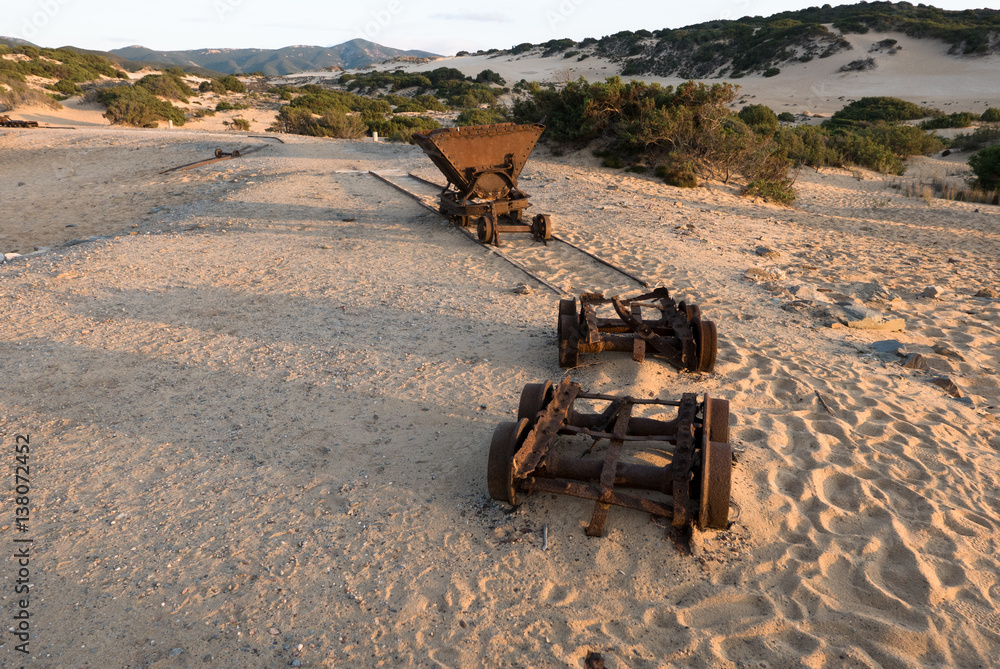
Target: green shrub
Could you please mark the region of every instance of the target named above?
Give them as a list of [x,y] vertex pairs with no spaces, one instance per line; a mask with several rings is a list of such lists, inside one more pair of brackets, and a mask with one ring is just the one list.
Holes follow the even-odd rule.
[[870,122],[879,121],[894,122],[917,119],[940,114],[937,110],[921,107],[913,103],[891,97],[866,97],[850,103],[832,116],[831,121],[865,121]]
[[474,81],[480,83],[495,83],[501,86],[505,85],[506,81],[496,72],[488,69],[482,71],[476,76]]
[[424,132],[435,129],[439,129],[441,125],[432,118],[421,116],[414,117],[404,116],[396,116],[391,119],[373,120],[368,122],[368,128],[370,132],[378,132],[381,137],[392,140],[413,143],[412,135],[416,132]]
[[435,96],[428,94],[422,94],[414,97],[414,101],[422,106],[429,111],[445,112],[448,108],[439,100]]
[[187,103],[189,96],[193,95],[194,91],[176,74],[170,73],[171,74],[153,75],[148,75],[139,80],[135,85],[147,90],[154,95],[168,99]]
[[980,149],[987,146],[1000,143],[1000,127],[995,127],[987,126],[978,128],[970,135],[964,134],[960,134],[953,138],[951,146],[957,150],[970,151]]
[[978,120],[979,116],[970,112],[956,112],[949,115],[944,115],[921,122],[919,128],[926,129],[959,128],[970,127],[974,121]]
[[772,77],[776,76],[780,73],[780,69],[776,67],[771,67],[763,71],[763,77]]
[[613,155],[609,155],[603,159],[602,164],[605,167],[613,169],[620,169],[624,166],[622,160],[618,157]]
[[211,79],[200,82],[198,90],[202,93],[212,92],[223,96],[226,92],[224,85],[217,79]]
[[62,79],[49,87],[49,88],[69,96],[82,93],[82,90],[72,81],[66,79]]
[[767,200],[784,204],[789,204],[796,199],[796,195],[792,187],[792,181],[788,178],[781,180],[756,180],[747,185],[743,190],[743,194],[747,196],[752,196],[761,197]]
[[227,75],[218,79],[218,81],[225,89],[227,91],[238,93],[246,93],[246,86],[234,75]]
[[358,115],[349,115],[339,112],[329,112],[320,120],[320,125],[328,131],[330,137],[346,139],[357,139],[365,136],[368,129],[364,121]]
[[120,85],[104,89],[98,92],[97,99],[108,108],[104,115],[112,124],[142,127],[157,127],[158,121],[169,120],[179,126],[183,125],[186,119],[183,111],[169,103],[158,98],[145,87],[139,86]]
[[763,133],[773,133],[779,126],[779,120],[775,113],[770,108],[765,105],[747,105],[742,108],[738,114],[741,119],[756,132]]
[[251,127],[249,120],[242,118],[238,117],[233,119],[229,123],[231,129],[236,130],[245,131],[249,131]]
[[226,101],[220,101],[216,106],[215,111],[219,112],[223,111],[236,110],[244,110],[249,108],[249,105],[240,103],[233,104]]
[[697,187],[697,179],[693,171],[689,168],[671,166],[665,164],[659,166],[654,170],[654,174],[669,185],[681,188],[692,188]]
[[782,123],[794,123],[797,117],[791,112],[784,111],[777,115],[778,121]]
[[978,178],[978,187],[984,190],[992,190],[1000,188],[1000,146],[993,146],[981,150],[969,158],[968,162],[974,173]]
[[996,122],[1000,122],[1000,108],[991,107],[982,113],[979,120],[984,122],[988,122],[992,123]]
[[500,107],[488,109],[467,109],[462,111],[458,116],[455,123],[456,126],[484,125],[508,122],[510,118],[509,114],[506,109]]

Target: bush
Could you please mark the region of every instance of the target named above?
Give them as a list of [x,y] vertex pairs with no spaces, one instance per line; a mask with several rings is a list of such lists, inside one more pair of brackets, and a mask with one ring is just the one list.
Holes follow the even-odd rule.
[[458,116],[455,123],[456,126],[484,125],[507,122],[510,120],[510,116],[506,109],[499,107],[488,109],[467,109],[462,111]]
[[792,187],[792,181],[789,179],[781,180],[756,180],[747,185],[743,190],[743,194],[747,196],[752,196],[761,197],[767,200],[777,202],[783,204],[789,204],[796,199],[796,195]]
[[215,110],[217,112],[233,110],[244,110],[249,108],[249,105],[245,104],[235,104],[224,101],[217,103]]
[[982,113],[979,120],[985,122],[1000,122],[1000,108],[991,107]]
[[940,114],[937,110],[921,107],[913,103],[891,97],[866,97],[850,103],[834,114],[830,121],[865,121],[870,122],[879,121],[894,122],[917,119]]
[[782,123],[794,123],[796,119],[795,115],[790,112],[784,111],[777,115],[778,121]]
[[770,67],[763,72],[763,77],[773,77],[780,74],[780,69],[776,67]]
[[331,112],[323,116],[319,124],[328,131],[330,137],[346,139],[356,139],[364,137],[367,132],[367,126],[363,120],[357,115],[349,115],[338,112]]
[[147,90],[154,95],[168,99],[187,103],[189,96],[193,95],[194,91],[176,74],[172,74],[152,75],[148,75],[139,80],[135,85]]
[[505,85],[506,81],[496,72],[488,69],[482,71],[476,76],[474,81],[480,83],[495,83],[501,86]]
[[229,124],[230,125],[230,129],[244,131],[249,131],[251,127],[248,120],[243,118],[237,117],[232,120]]
[[238,93],[246,93],[246,86],[234,75],[227,75],[218,79],[219,84],[223,86],[226,91]]
[[49,87],[52,90],[54,90],[69,96],[81,93],[83,92],[74,82],[67,79],[61,79],[55,84]]
[[978,178],[978,186],[984,190],[992,190],[1000,188],[1000,146],[993,146],[979,151],[971,157],[968,162],[974,173]]
[[925,129],[960,128],[970,127],[980,117],[970,112],[956,112],[949,115],[944,115],[924,121],[920,124],[920,128]]
[[991,127],[990,126],[977,128],[971,135],[964,134],[960,134],[953,138],[951,146],[957,150],[969,151],[976,150],[995,144],[1000,143],[1000,127]]
[[654,174],[669,185],[681,188],[692,188],[697,187],[697,179],[693,171],[689,168],[672,166],[664,164],[659,166],[654,170]]
[[139,86],[120,85],[99,91],[97,95],[98,101],[107,107],[107,112],[103,115],[113,124],[140,127],[158,127],[158,121],[169,120],[179,126],[183,125],[186,119],[183,111],[170,103],[159,99],[145,87]]
[[441,125],[435,120],[424,116],[412,117],[395,116],[391,119],[375,120],[368,121],[368,128],[370,132],[378,132],[381,137],[392,140],[413,143],[412,135],[416,132],[424,132],[435,129],[439,129]]
[[770,108],[765,105],[747,105],[742,108],[738,114],[741,119],[756,132],[763,133],[773,133],[779,126],[779,120],[775,113]]

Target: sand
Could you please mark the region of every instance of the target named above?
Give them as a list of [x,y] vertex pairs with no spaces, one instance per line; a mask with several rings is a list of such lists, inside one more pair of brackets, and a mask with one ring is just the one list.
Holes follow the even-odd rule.
[[[903,197],[888,178],[862,171],[802,170],[794,208],[749,201],[722,183],[687,191],[599,166],[587,152],[557,158],[541,148],[528,163],[522,185],[563,236],[698,304],[719,327],[719,361],[713,374],[681,374],[654,357],[639,366],[626,354],[584,355],[571,376],[589,390],[666,398],[705,392],[732,402],[734,524],[726,531],[695,532],[690,555],[680,553],[648,515],[612,507],[604,538],[585,537],[591,503],[535,494],[513,513],[486,494],[486,456],[494,426],[513,417],[524,384],[560,378],[555,339],[557,296],[365,171],[437,173],[416,147],[294,137],[244,158],[162,176],[159,171],[253,139],[234,134],[90,127],[63,131],[0,131],[3,252],[53,248],[0,265],[0,433],[5,471],[12,471],[15,434],[31,438],[31,658],[26,662],[9,632],[0,641],[2,666],[257,667],[576,666],[593,650],[612,667],[986,667],[999,655],[1000,300],[973,296],[1000,283],[997,207]],[[576,255],[511,235],[505,248],[524,262],[547,263],[554,282],[569,292],[634,290],[626,280]],[[852,299],[855,308],[906,321],[903,333],[829,327]],[[1,519],[4,624],[14,606],[13,515]],[[926,358],[930,371],[911,371],[870,345],[890,338]],[[919,179],[961,168],[929,157],[913,163]],[[950,376],[964,397],[952,398],[929,379]],[[747,281],[751,267],[771,272],[772,281]],[[111,237],[60,248],[62,242],[105,234]],[[12,507],[11,476],[5,476],[5,510]],[[943,290],[938,298],[918,297],[929,284]]]

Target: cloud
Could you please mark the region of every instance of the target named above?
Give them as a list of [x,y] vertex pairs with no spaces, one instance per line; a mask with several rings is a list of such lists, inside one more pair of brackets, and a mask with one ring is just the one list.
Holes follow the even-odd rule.
[[429,18],[435,19],[465,21],[473,21],[493,23],[501,23],[510,21],[509,17],[502,13],[497,12],[489,13],[436,13]]

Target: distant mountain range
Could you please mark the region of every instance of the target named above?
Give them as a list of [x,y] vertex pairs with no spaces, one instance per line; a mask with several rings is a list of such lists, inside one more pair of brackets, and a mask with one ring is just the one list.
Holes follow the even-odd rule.
[[205,49],[178,51],[156,51],[140,46],[132,46],[110,51],[112,55],[134,61],[165,63],[183,68],[199,67],[229,74],[260,72],[272,76],[291,74],[303,71],[337,67],[346,69],[361,67],[393,58],[403,57],[436,58],[440,55],[418,50],[399,50],[361,39],[355,39],[332,47],[310,46],[291,46],[280,49]]

